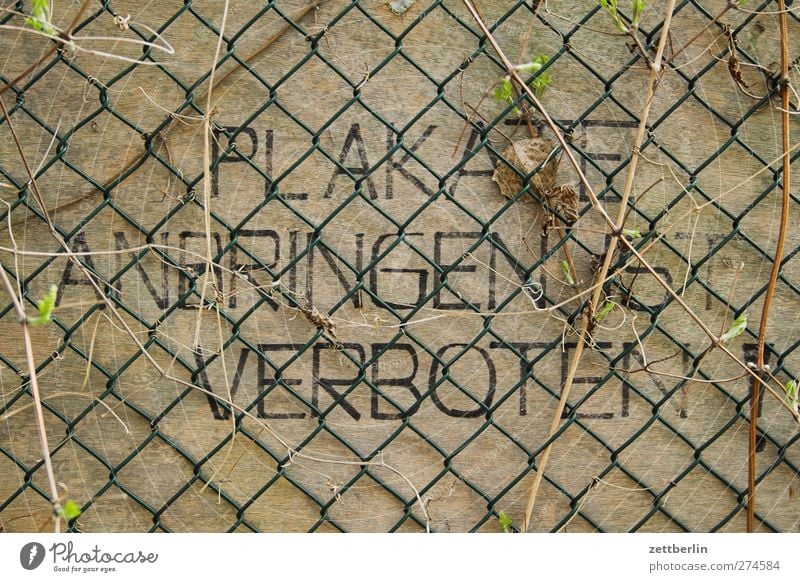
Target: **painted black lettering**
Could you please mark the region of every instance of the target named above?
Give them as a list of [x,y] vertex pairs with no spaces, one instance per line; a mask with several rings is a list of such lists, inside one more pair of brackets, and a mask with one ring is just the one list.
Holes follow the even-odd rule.
[[[394,344],[372,343],[371,348],[371,357],[373,361],[371,368],[371,379],[373,386],[371,397],[371,418],[381,420],[391,420],[408,418],[418,410],[421,400],[421,395],[414,383],[414,379],[418,370],[419,365],[416,351],[411,344]],[[405,351],[410,356],[411,362],[410,373],[406,376],[382,378],[380,372],[380,359],[390,350],[396,350]],[[379,390],[380,386],[397,386],[405,388],[412,394],[415,400],[414,404],[406,410],[391,400]],[[398,412],[380,412],[380,399],[388,401]],[[404,370],[410,369],[406,366]]]
[[532,349],[541,349],[549,347],[551,342],[501,342],[495,341],[490,343],[490,347],[494,349],[503,348],[509,349],[518,357],[520,369],[520,379],[518,383],[514,388],[519,390],[519,416],[527,416],[527,394],[526,385],[528,380],[533,378],[533,364],[528,359],[528,352]]
[[[361,415],[356,408],[347,401],[346,396],[348,392],[356,387],[363,378],[364,374],[365,351],[362,345],[357,343],[342,343],[341,348],[345,350],[352,350],[358,353],[360,361],[360,368],[357,376],[350,379],[327,378],[321,377],[320,372],[322,351],[334,349],[330,343],[317,343],[313,345],[312,372],[312,416],[325,416],[331,408],[323,412],[319,405],[319,391],[320,387],[335,400],[332,406],[339,405],[355,420],[359,420]],[[346,386],[350,388],[341,393],[335,390],[334,386]]]
[[[213,396],[214,390],[208,378],[207,371],[208,362],[204,361],[200,353],[200,349],[196,348],[194,354],[197,370],[192,376],[192,382],[203,388],[211,393],[206,395],[214,420],[225,420],[230,419],[231,413],[231,409],[228,403]],[[239,359],[233,380],[230,385],[230,394],[221,396],[226,400],[230,397],[230,402],[234,402],[234,399],[238,391],[243,373],[250,351],[249,349],[243,348],[240,353]]]
[[[704,235],[698,235],[705,239],[707,247],[706,257],[713,257],[718,249],[714,248],[724,239],[726,239],[731,235],[715,234],[708,234]],[[707,260],[707,283],[711,283],[714,272],[714,260]],[[676,232],[674,236],[678,240],[691,240],[695,234],[691,232]],[[705,309],[710,311],[713,307],[713,297],[711,293],[704,293],[705,297]],[[739,238],[738,235],[733,235],[734,239]]]
[[[444,283],[443,289],[447,289],[450,293],[455,295],[461,299],[461,297],[447,285],[447,279],[450,273],[457,272],[476,272],[476,265],[472,264],[463,264],[455,266],[451,263],[442,264],[442,241],[450,239],[463,240],[478,240],[481,236],[481,232],[436,232],[434,235],[434,263],[449,272],[444,276],[437,270],[434,275],[435,280],[434,284],[436,288]],[[433,301],[433,308],[447,310],[461,310],[469,308],[466,299],[458,302],[443,302],[441,298],[442,289],[436,292]],[[482,303],[471,303],[475,308],[480,309]],[[457,258],[461,258],[462,254],[459,254]]]
[[[632,348],[639,345],[637,342],[624,342],[622,345],[625,353],[620,364],[626,370],[631,369],[633,359],[640,367],[644,367],[646,363],[640,351]],[[632,388],[636,391],[636,387],[627,379],[627,374],[621,374],[622,388],[621,417],[628,417],[630,414],[630,393]],[[659,375],[654,373],[649,373],[649,378],[664,397],[670,395],[670,390]],[[687,366],[689,354],[682,350],[683,362],[684,366]],[[688,348],[690,343],[683,344]],[[682,414],[683,418],[687,417]]]
[[[148,292],[158,307],[165,310],[169,305],[169,277],[170,265],[164,260],[160,261],[161,265],[161,294],[156,290],[149,276],[144,269],[140,260],[136,260],[138,256],[133,251],[129,255],[132,260],[135,260],[135,267]],[[124,233],[125,232],[115,232],[114,237],[117,250],[129,249],[130,245]],[[124,258],[122,254],[117,254],[117,271],[122,270]],[[168,243],[169,232],[161,232],[161,239],[163,246]],[[122,280],[117,280],[117,288],[122,292]]]
[[[319,251],[321,255],[336,277],[345,292],[350,292],[354,286],[350,284],[346,277],[344,272],[339,266],[332,252],[328,250],[324,244],[321,243],[309,249],[309,264],[313,264],[313,256],[315,248]],[[355,268],[356,272],[361,273],[363,266],[363,235],[355,234],[356,250],[356,263]],[[354,293],[349,297],[355,308],[362,308],[361,293]]]
[[[251,230],[242,229],[237,236],[237,243],[243,239],[266,238],[273,240],[273,262],[268,264],[263,263],[258,256],[262,253],[252,253],[242,248],[242,252],[255,262],[239,263],[237,262],[239,244],[234,244],[230,251],[230,270],[239,273],[257,288],[260,296],[276,311],[279,307],[278,303],[268,296],[270,281],[263,280],[259,281],[253,274],[254,272],[263,271],[268,275],[267,269],[275,269],[280,259],[280,236],[273,230],[265,230],[261,229]],[[231,280],[228,306],[235,309],[237,305],[237,298],[236,289],[238,276],[231,273]]]
[[[562,387],[566,384],[570,359],[570,352],[577,347],[577,342],[565,342],[563,351],[561,349],[561,365]],[[579,411],[575,411],[576,418],[611,419],[616,415],[612,412],[590,413],[584,413]],[[595,376],[580,377],[576,375],[573,378],[573,385],[578,384],[597,384],[604,378]],[[562,414],[563,419],[568,418],[572,413],[572,411],[580,407],[581,401],[574,407],[568,404]],[[611,342],[603,341],[595,342],[596,347],[600,349],[608,349],[612,346]]]
[[[462,410],[450,408],[444,404],[437,394],[437,388],[444,380],[438,380],[440,361],[449,349],[456,348],[464,348],[469,344],[463,343],[451,343],[445,345],[438,350],[432,362],[429,375],[429,389],[433,401],[437,408],[449,416],[461,418],[474,418],[487,415],[493,401],[496,389],[496,372],[494,364],[487,351],[477,346],[471,348],[479,353],[483,358],[486,364],[488,372],[488,388],[485,396],[481,402],[463,387],[458,388],[478,404],[477,408],[470,410]],[[449,373],[449,363],[442,368],[442,378],[446,378]]]
[[[488,309],[495,309],[497,305],[495,296],[496,282],[496,254],[499,252],[506,260],[512,268],[519,279],[521,284],[525,284],[529,276],[524,267],[520,264],[504,242],[499,233],[492,233],[491,236],[492,241],[490,257],[489,287],[490,289],[489,294]],[[527,286],[523,288],[523,292],[527,294],[536,304],[540,308],[544,308],[546,305],[544,289],[545,290],[544,268],[542,269],[541,282],[541,290],[535,290]],[[546,251],[546,240],[543,240],[543,244],[540,250],[542,257]]]
[[[556,121],[558,125],[566,128],[571,133],[576,123],[587,129],[591,127],[622,128],[636,128],[639,123],[633,120],[617,120],[585,119],[578,121],[566,119]],[[622,157],[619,153],[599,152],[589,152],[585,150],[588,144],[585,131],[580,140],[580,147],[586,154],[580,156],[581,171],[586,175],[588,168],[587,159],[594,161],[621,161]],[[545,122],[540,119],[530,120],[536,129],[538,138],[542,136],[542,131],[545,127]],[[588,195],[585,190],[585,186],[581,183],[578,188],[582,201],[588,201]],[[517,119],[505,119],[505,125],[519,126],[521,122]],[[611,191],[605,198],[617,195]],[[591,165],[596,168],[596,163]],[[611,143],[616,143],[613,139]]]
[[[273,373],[267,374],[267,366],[274,367],[263,358],[259,358],[258,367],[258,384],[259,394],[257,406],[257,414],[258,418],[275,419],[301,419],[307,416],[302,412],[267,412],[264,400],[269,393],[279,386],[289,390],[289,386],[298,386],[302,384],[302,379],[292,378],[285,378],[280,367],[275,369]],[[273,344],[259,344],[258,349],[265,354],[274,351],[288,351],[297,352],[303,349],[304,344],[288,343],[277,343]]]
[[[205,270],[206,266],[206,262],[185,262],[185,254],[182,254],[180,261],[180,266],[183,267],[178,278],[178,293],[179,297],[184,295],[187,291],[187,282],[194,288],[194,282]],[[184,231],[179,234],[179,246],[183,251],[187,250],[187,239],[201,239],[205,240],[206,236],[205,232],[195,231]],[[220,293],[224,292],[222,273],[220,267],[215,267],[214,270],[217,288]],[[216,244],[217,250],[217,258],[222,256],[221,238],[219,233],[215,232],[211,234]],[[184,300],[180,308],[187,309],[194,307]],[[191,276],[187,274],[186,270],[190,270]],[[207,298],[212,300],[215,298],[207,296]],[[203,254],[204,248],[199,254]]]
[[[73,277],[72,272],[74,265],[72,260],[67,259],[58,289],[56,306],[60,305],[66,286],[76,286],[81,285],[91,287],[97,297],[102,300],[102,297],[87,278],[83,274],[78,278]],[[91,251],[86,239],[86,233],[82,231],[74,235],[71,241],[70,248],[73,253],[90,253]],[[91,254],[87,254],[78,258],[81,264],[89,270],[93,274],[97,273]],[[109,285],[104,285],[107,292]]]
[[[421,135],[414,144],[409,147],[403,146],[405,153],[399,162],[394,161],[394,155],[390,156],[386,163],[386,198],[389,199],[393,198],[394,194],[393,188],[394,184],[394,172],[397,172],[417,188],[429,196],[433,195],[434,191],[427,187],[423,181],[416,175],[410,172],[405,166],[420,146],[422,146],[437,128],[437,125],[428,125]],[[387,155],[397,144],[394,134],[390,128],[387,128]]]
[[[249,127],[239,128],[239,126],[225,126],[222,128],[213,130],[213,134],[215,138],[211,140],[212,156],[211,172],[212,176],[212,197],[219,197],[220,193],[219,178],[219,173],[221,164],[226,163],[251,163],[258,150],[258,141],[255,129]],[[251,152],[246,156],[240,151],[239,144],[235,141],[238,136],[244,134],[250,139],[251,145]],[[228,151],[220,152],[219,138],[223,133],[233,135],[234,139],[228,145]]]
[[[381,267],[369,269],[369,287],[373,303],[379,308],[406,309],[421,305],[424,301],[427,290],[428,271],[424,269],[400,268]],[[414,303],[401,303],[388,301],[389,292],[385,294],[388,298],[380,298],[378,273],[415,274],[417,279],[417,295]],[[386,234],[378,237],[372,247],[371,264],[379,264],[382,244],[387,240],[397,236],[393,234]],[[405,237],[423,236],[423,233],[406,233]],[[403,248],[402,244],[398,245],[397,249]],[[414,252],[410,249],[405,249],[409,252]]]
[[[265,172],[270,177],[265,180],[265,197],[271,196],[277,188],[273,187],[274,181],[273,166],[274,144],[274,130],[266,130],[265,137]],[[307,200],[309,194],[305,192],[294,193],[282,192],[279,195],[288,200]]]
[[[306,274],[305,295],[309,302],[313,302],[313,274],[314,270],[313,233],[306,233],[306,247],[300,252],[307,257],[306,266]],[[291,246],[290,251],[292,254],[289,261],[295,264],[299,261],[299,257],[294,254],[297,250],[297,236],[292,239],[290,237]],[[293,267],[291,274],[294,276],[290,278],[296,286],[296,273]],[[291,289],[298,289],[294,285]]]
[[[359,123],[353,123],[347,135],[342,149],[340,153],[337,166],[334,170],[327,186],[324,196],[326,198],[330,198],[334,191],[337,178],[342,175],[345,175],[356,181],[357,187],[360,187],[362,181],[366,183],[370,199],[378,199],[377,191],[371,177],[370,165],[368,160],[366,147],[361,132]],[[355,142],[360,165],[356,166],[345,166],[347,158]],[[365,176],[359,180],[354,176]]]

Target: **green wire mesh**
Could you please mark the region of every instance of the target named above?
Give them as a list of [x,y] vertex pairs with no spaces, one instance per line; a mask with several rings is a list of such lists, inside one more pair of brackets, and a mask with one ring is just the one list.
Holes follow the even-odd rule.
[[[214,241],[215,263],[233,251],[271,282],[289,278],[294,268],[314,250],[319,260],[334,261],[356,281],[327,314],[355,301],[373,301],[402,323],[414,319],[448,290],[471,312],[481,309],[460,295],[447,278],[465,264],[464,256],[449,264],[420,250],[411,236],[399,236],[356,265],[329,242],[337,215],[352,204],[367,205],[401,235],[413,230],[412,221],[430,206],[445,200],[455,205],[479,233],[471,242],[468,253],[486,245],[509,261],[525,284],[491,307],[501,314],[514,298],[531,292],[536,270],[568,243],[599,260],[599,256],[573,231],[552,238],[546,253],[531,265],[492,236],[493,225],[530,191],[526,188],[487,221],[460,203],[449,188],[478,153],[506,160],[490,136],[494,129],[511,132],[516,124],[508,121],[512,106],[495,118],[477,118],[445,93],[478,58],[490,59],[502,76],[502,63],[454,0],[436,0],[416,15],[399,34],[388,29],[363,2],[351,1],[325,23],[294,22],[278,1],[266,2],[244,26],[226,30],[218,65],[237,62],[265,97],[240,126],[214,126],[213,168],[232,160],[243,161],[267,182],[264,199],[238,223],[211,211],[215,229],[228,234]],[[229,531],[262,529],[248,519],[248,509],[288,483],[319,511],[308,530],[347,530],[330,509],[359,481],[377,485],[402,508],[402,516],[388,527],[389,531],[426,528],[416,497],[387,479],[372,464],[400,433],[412,434],[440,455],[440,465],[417,486],[423,500],[446,480],[456,479],[481,508],[467,530],[476,531],[493,525],[508,493],[535,472],[542,451],[551,441],[530,449],[492,416],[508,400],[524,401],[526,391],[541,390],[557,399],[560,388],[541,381],[533,369],[562,349],[562,336],[532,347],[510,342],[493,327],[493,315],[481,315],[482,329],[445,356],[414,335],[414,328],[400,329],[374,354],[359,353],[358,345],[343,344],[339,352],[356,370],[354,381],[337,386],[330,406],[308,401],[283,374],[292,362],[331,339],[322,325],[307,342],[290,344],[284,363],[239,331],[254,311],[272,308],[278,298],[264,291],[245,313],[235,315],[209,296],[203,299],[219,313],[226,327],[225,348],[241,344],[275,377],[245,409],[253,412],[273,389],[285,391],[312,410],[319,423],[295,447],[300,451],[320,435],[333,440],[364,464],[329,496],[322,496],[285,468],[292,460],[285,450],[266,443],[237,410],[209,397],[214,418],[234,423],[237,439],[246,439],[277,468],[273,476],[256,484],[249,500],[236,499],[208,470],[208,463],[235,438],[231,431],[202,454],[188,450],[159,425],[171,412],[180,410],[193,389],[185,387],[156,414],[124,397],[117,384],[142,355],[137,352],[108,366],[91,360],[92,372],[102,375],[106,388],[71,414],[45,398],[46,413],[61,424],[52,453],[69,446],[78,448],[102,466],[108,477],[82,505],[84,514],[109,490],[119,490],[150,518],[148,531],[171,531],[162,516],[193,487],[206,486],[230,512]],[[5,96],[13,120],[35,125],[56,139],[52,151],[39,170],[39,176],[68,169],[97,191],[77,224],[55,227],[66,242],[79,251],[86,243],[81,234],[93,219],[107,212],[154,244],[160,227],[187,205],[202,208],[203,175],[186,176],[159,146],[159,136],[180,116],[204,116],[204,89],[210,70],[189,84],[167,64],[150,65],[182,98],[180,106],[149,128],[140,126],[110,106],[110,94],[145,65],[127,62],[112,79],[101,83],[62,51],[46,59],[31,75],[12,86]],[[577,490],[545,471],[544,481],[564,499],[567,510],[557,517],[551,531],[558,531],[578,517],[598,532],[608,529],[587,510],[595,485],[612,473],[622,473],[650,499],[650,507],[630,523],[629,531],[646,530],[655,523],[669,523],[673,529],[694,529],[664,502],[697,469],[736,498],[711,531],[724,530],[746,507],[746,491],[703,454],[736,424],[748,421],[749,397],[734,394],[725,383],[710,382],[714,390],[735,404],[735,411],[708,434],[688,434],[664,411],[665,403],[687,387],[687,379],[664,379],[663,397],[658,400],[620,369],[635,363],[637,344],[631,340],[618,352],[600,341],[595,354],[607,364],[577,401],[570,403],[552,443],[575,430],[605,451],[607,463],[592,482]],[[660,244],[691,271],[683,286],[700,291],[735,317],[763,297],[767,283],[743,302],[730,303],[726,294],[708,283],[706,267],[733,240],[771,265],[773,254],[739,226],[749,212],[780,187],[781,170],[749,145],[742,128],[779,93],[778,83],[735,119],[718,112],[698,86],[725,65],[725,49],[693,75],[678,67],[671,74],[681,81],[681,94],[671,96],[674,104],[652,119],[643,152],[658,151],[689,177],[684,186],[661,212],[651,213],[631,204],[631,211],[647,228],[639,248],[653,241],[672,210],[692,196],[711,205],[734,226],[692,256],[663,238]],[[482,424],[454,450],[445,450],[415,424],[415,419],[369,374],[373,366],[391,348],[409,342],[439,365],[428,388],[419,388],[418,404],[436,398],[435,388],[445,382],[459,382],[447,369],[481,341],[512,352],[519,363],[522,379],[501,399],[486,402],[463,388]],[[188,360],[156,331],[189,303],[199,304],[204,263],[187,267],[171,250],[152,248],[121,255],[116,272],[107,280],[106,297],[148,333],[141,342],[189,374],[193,383],[209,389],[207,371],[219,356],[203,354]],[[550,56],[549,68],[570,62],[605,88],[597,100],[572,120],[556,121],[567,136],[574,136],[591,124],[590,114],[609,103],[625,114],[616,127],[635,128],[639,117],[615,93],[615,85],[627,71],[641,65],[642,57],[632,50],[624,66],[612,75],[571,48],[574,37],[603,17],[600,7],[585,3],[566,28],[539,2],[514,2],[490,25],[496,31],[515,18],[532,19],[558,36],[561,47]],[[107,114],[142,138],[138,155],[114,181],[101,183],[66,156],[72,139]],[[348,86],[349,95],[323,128],[311,127],[282,103],[280,90],[302,69],[321,62]],[[401,62],[439,88],[435,97],[405,123],[392,123],[361,96],[368,79]],[[771,181],[759,197],[735,212],[706,193],[698,176],[730,148],[739,148],[766,168]],[[236,143],[254,118],[278,110],[307,135],[310,145],[282,175],[276,175]],[[326,130],[351,107],[363,108],[387,129],[387,154],[366,170],[356,171],[323,145]],[[367,384],[391,414],[401,413],[399,427],[366,453],[325,421],[337,407],[348,407],[347,394],[359,383]],[[303,53],[278,81],[269,82],[237,52],[238,41],[267,17],[280,19],[303,38]],[[351,193],[325,217],[307,217],[281,185],[291,170],[321,155],[354,185]],[[433,287],[411,311],[403,311],[369,286],[370,274],[399,245],[408,245],[436,275]],[[25,97],[57,66],[81,77],[99,105],[71,127],[48,124]],[[686,103],[705,111],[729,134],[722,146],[692,167],[658,141],[659,128]],[[419,155],[407,134],[433,106],[444,106],[471,129],[467,152],[443,173]],[[405,49],[404,41],[425,18],[440,17],[474,39],[474,53],[445,77],[429,74],[427,63]],[[323,52],[325,34],[346,17],[363,18],[383,34],[385,56],[359,79]],[[157,503],[142,497],[120,477],[154,441],[169,447],[189,466],[189,478],[168,497]],[[608,443],[581,411],[581,406],[611,383],[621,383],[625,398],[641,398],[651,410],[651,417],[621,443]],[[457,468],[452,460],[491,430],[527,459],[524,468],[491,493]],[[116,188],[150,162],[168,171],[180,194],[158,224],[145,224],[113,197]],[[382,209],[369,178],[391,164],[396,168],[411,159],[440,183],[405,221]],[[311,232],[291,261],[281,265],[241,243],[254,232],[245,225],[249,218],[277,204]],[[153,254],[182,272],[178,296],[158,297],[159,318],[145,318],[112,287]],[[655,426],[692,451],[692,460],[664,487],[657,487],[624,460],[626,452]],[[102,409],[100,401],[124,409],[151,429],[128,456],[115,456],[83,439],[77,429],[82,420]],[[703,351],[671,335],[658,316],[675,306],[669,296],[656,305],[633,296],[640,315],[652,322],[640,339],[655,333],[667,339],[686,365],[686,374],[709,382],[715,379],[701,368]],[[69,324],[54,317],[59,348],[37,362],[39,375],[68,353],[89,362],[91,357],[75,338],[87,332],[99,303]],[[34,494],[49,500],[47,488],[34,475],[42,472],[42,461],[24,463],[5,438],[0,440],[0,454],[24,476],[18,489],[0,495],[0,514],[22,496]],[[612,170],[575,138],[570,144],[580,163],[605,181],[601,198],[618,196],[630,158],[611,159]],[[773,434],[761,427],[759,448],[769,445],[778,450],[772,462],[759,468],[758,483],[786,470],[797,479],[798,467],[789,454],[800,433]],[[25,211],[29,223],[45,221],[25,176],[0,166],[0,175],[18,194],[0,213],[0,223]],[[4,383],[0,414],[12,413],[29,400],[26,369],[0,347],[0,363],[22,380],[14,390]],[[218,27],[197,2],[186,0],[157,32],[165,34],[188,18],[217,35]],[[123,15],[112,1],[94,2],[75,32],[90,28],[95,21]],[[768,351],[773,373],[795,377],[787,362],[800,340]],[[747,2],[749,10],[730,33],[748,30],[759,16],[777,10],[777,2]],[[47,257],[20,281],[24,301],[34,307],[37,297],[29,288],[58,258]],[[711,24],[716,13],[698,0],[677,3],[675,19],[690,11]],[[656,45],[663,22],[649,21],[641,36],[648,51]],[[572,325],[584,312],[585,304],[561,307],[560,315]],[[756,512],[764,530],[788,529],[770,516]],[[625,295],[630,289],[619,276],[606,284],[609,292]],[[792,279],[781,274],[780,282],[797,300],[800,290]],[[559,300],[545,291],[535,297],[538,306],[556,305]],[[137,60],[159,62],[159,52],[144,48]],[[145,41],[153,36],[132,22],[129,32]],[[739,61],[751,65],[758,61],[738,44]],[[13,258],[4,253],[1,266],[16,278]],[[11,302],[1,306],[0,317],[14,318]],[[289,293],[279,299],[298,309],[302,304]],[[755,335],[751,324],[747,349],[754,355]],[[782,261],[788,265],[798,251],[789,247]],[[729,32],[716,21],[710,25],[713,34]],[[83,257],[82,265],[95,272],[92,257]],[[631,258],[623,253],[615,261],[614,270]],[[532,118],[537,132],[546,131],[541,119]],[[653,1],[647,12],[659,13],[662,7]],[[792,27],[799,22],[796,12],[788,13]],[[796,212],[797,196],[791,194],[792,212]],[[79,530],[80,519],[69,524],[72,531]],[[25,11],[24,2],[16,2],[13,9]],[[0,78],[4,86],[13,80],[4,74]]]

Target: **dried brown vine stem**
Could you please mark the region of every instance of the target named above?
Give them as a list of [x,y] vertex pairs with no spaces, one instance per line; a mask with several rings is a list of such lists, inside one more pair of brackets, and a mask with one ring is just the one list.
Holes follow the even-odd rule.
[[[732,79],[741,92],[752,99],[760,100],[764,97],[756,95],[749,91],[751,85],[745,81],[741,68],[741,62],[738,57],[735,38],[731,29],[727,28],[725,33],[728,37],[729,53],[727,60],[727,65],[728,71]],[[747,64],[758,69],[764,73],[770,75],[771,73],[768,68],[755,64]]]
[[24,306],[16,295],[16,291],[5,271],[4,267],[0,266],[0,276],[17,313],[22,330],[28,370],[30,390],[33,398],[34,413],[38,430],[45,469],[50,492],[55,521],[54,532],[60,533],[60,524],[61,504],[52,464],[43,413],[31,338]]
[[665,63],[666,65],[670,65],[675,59],[679,55],[691,45],[695,42],[710,28],[716,23],[719,23],[719,19],[723,16],[730,10],[736,6],[737,0],[728,0],[726,5],[710,22],[691,38],[681,47],[675,51]]
[[531,14],[530,18],[530,22],[522,38],[520,45],[520,49],[518,58],[518,62],[522,62],[525,52],[526,47],[536,19],[536,15],[542,0],[532,0],[530,10]]
[[[670,0],[666,7],[663,27],[654,60],[650,64],[650,74],[645,102],[637,132],[624,187],[617,220],[614,224],[614,233],[620,233],[624,225],[628,204],[633,188],[639,156],[639,149],[646,137],[647,122],[655,91],[662,72],[662,60],[668,37],[675,0]],[[581,339],[576,346],[557,408],[551,423],[548,440],[557,432],[570,390],[582,356],[584,347],[589,337],[594,319],[594,310],[599,304],[604,285],[599,285],[595,289],[588,304],[588,311],[582,319]],[[542,452],[540,460],[528,498],[523,525],[523,531],[528,531],[537,495],[552,446],[548,445]],[[605,252],[602,266],[596,277],[599,282],[605,280],[611,265],[618,242],[622,237],[616,236],[611,239]]]
[[[757,342],[757,372],[763,375],[766,370],[764,358],[769,314],[781,266],[788,224],[791,180],[791,172],[789,152],[790,147],[789,92],[789,64],[787,20],[784,0],[778,0],[779,12],[781,63],[780,92],[781,102],[783,168],[781,217],[778,236],[772,269],[763,304]],[[755,526],[757,423],[759,411],[760,382],[754,382],[751,398],[749,437],[747,506],[746,528],[748,533],[753,533]]]

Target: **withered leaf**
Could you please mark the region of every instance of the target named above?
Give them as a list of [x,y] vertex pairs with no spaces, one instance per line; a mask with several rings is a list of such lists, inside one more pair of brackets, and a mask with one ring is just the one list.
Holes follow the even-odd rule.
[[[552,141],[542,138],[532,138],[515,142],[502,152],[504,157],[522,174],[529,174],[547,160],[543,167],[530,178],[531,190],[546,200],[548,191],[554,189],[559,162],[558,156],[551,156],[555,147]],[[523,181],[513,169],[506,164],[500,163],[493,173],[492,180],[498,184],[501,194],[509,199],[515,196],[523,187]]]
[[566,218],[569,223],[573,223],[578,220],[579,198],[578,193],[571,185],[565,184],[550,190],[547,194],[548,203],[554,210]]

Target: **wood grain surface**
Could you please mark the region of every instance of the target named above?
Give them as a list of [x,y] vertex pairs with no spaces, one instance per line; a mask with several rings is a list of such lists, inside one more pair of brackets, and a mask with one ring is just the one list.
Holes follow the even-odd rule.
[[[393,466],[420,491],[435,531],[500,531],[492,508],[521,521],[530,484],[529,453],[543,446],[577,336],[564,313],[542,311],[541,291],[553,302],[566,301],[588,285],[609,231],[582,192],[570,249],[578,286],[566,284],[557,229],[545,233],[546,211],[528,195],[509,201],[491,179],[499,151],[532,134],[511,112],[488,133],[464,129],[464,116],[504,73],[486,53],[472,59],[481,39],[461,2],[447,0],[423,17],[431,1],[419,0],[402,16],[380,1],[323,1],[244,67],[237,65],[303,10],[306,0],[280,0],[252,23],[263,4],[231,1],[214,89],[209,181],[210,245],[204,207],[204,111],[224,1],[113,2],[114,13],[131,16],[131,31],[119,31],[109,13],[101,14],[79,34],[133,37],[138,24],[159,30],[175,54],[151,53],[163,68],[81,53],[71,61],[51,58],[3,98],[23,145],[54,224],[97,276],[135,335],[155,361],[173,376],[208,388],[254,415],[235,422],[204,394],[161,376],[68,259],[0,251],[3,266],[20,276],[32,300],[59,284],[58,324],[31,328],[55,473],[64,493],[85,508],[77,523],[82,531],[250,531],[390,531],[423,531],[424,516],[407,481],[383,467],[356,464],[367,457]],[[743,531],[750,379],[708,383],[742,375],[737,364],[715,349],[702,361],[695,381],[675,390],[710,340],[674,302],[658,311],[668,297],[655,280],[633,263],[620,276],[627,285],[636,276],[634,308],[616,307],[601,323],[579,369],[567,410],[578,417],[557,437],[534,512],[532,531],[552,531],[578,506],[564,531]],[[741,360],[754,361],[755,336],[780,215],[780,119],[776,101],[751,99],[733,82],[723,53],[728,39],[713,25],[678,57],[659,85],[650,118],[652,129],[635,181],[636,209],[625,226],[664,234],[645,257],[716,334],[726,330],[735,309],[747,311],[750,330],[729,343]],[[575,35],[553,66],[542,104],[565,127],[609,213],[615,217],[647,82],[642,61],[625,69],[633,54],[601,10]],[[5,532],[51,528],[44,473],[31,398],[17,372],[27,375],[20,328],[4,289],[0,301],[0,524]],[[768,436],[758,457],[757,509],[765,530],[800,530],[798,425],[776,398],[766,394],[759,426]],[[594,2],[541,2],[538,21],[523,7],[496,27],[496,38],[514,60],[530,26],[523,60],[564,49],[561,36],[594,7]],[[782,357],[782,383],[800,368],[796,349],[800,267],[793,254],[781,273],[769,328],[769,343]],[[0,227],[0,247],[46,253],[60,251],[48,228],[9,186],[0,193],[13,206]],[[6,82],[37,60],[49,41],[25,32],[1,30],[0,73]],[[736,35],[740,46],[769,70],[779,60],[777,16],[761,14]],[[28,182],[6,122],[0,126],[1,182]],[[709,18],[689,3],[674,16],[672,50],[702,31]],[[490,24],[509,10],[511,2],[484,0],[479,7]],[[560,157],[554,170],[555,183],[579,186],[575,171]],[[742,66],[750,91],[760,96],[768,89],[758,68]],[[137,59],[142,47],[105,41],[95,46]],[[67,25],[80,3],[56,2],[54,22]],[[651,2],[641,26],[647,32],[661,20],[661,2]],[[502,115],[504,106],[489,97],[478,108],[487,121]],[[790,56],[800,55],[798,21],[790,19]],[[530,125],[535,137],[554,137],[535,112]],[[292,306],[288,296],[317,311],[327,327]],[[201,272],[209,248],[220,267],[207,279]],[[286,444],[316,458],[353,462],[341,464],[288,456]],[[734,28],[751,16],[734,9],[722,19]],[[800,236],[790,225],[786,249],[796,250]],[[549,257],[526,281],[524,272],[547,252]],[[713,15],[725,5],[719,0],[699,2]],[[216,299],[216,309],[200,308],[200,294]]]

